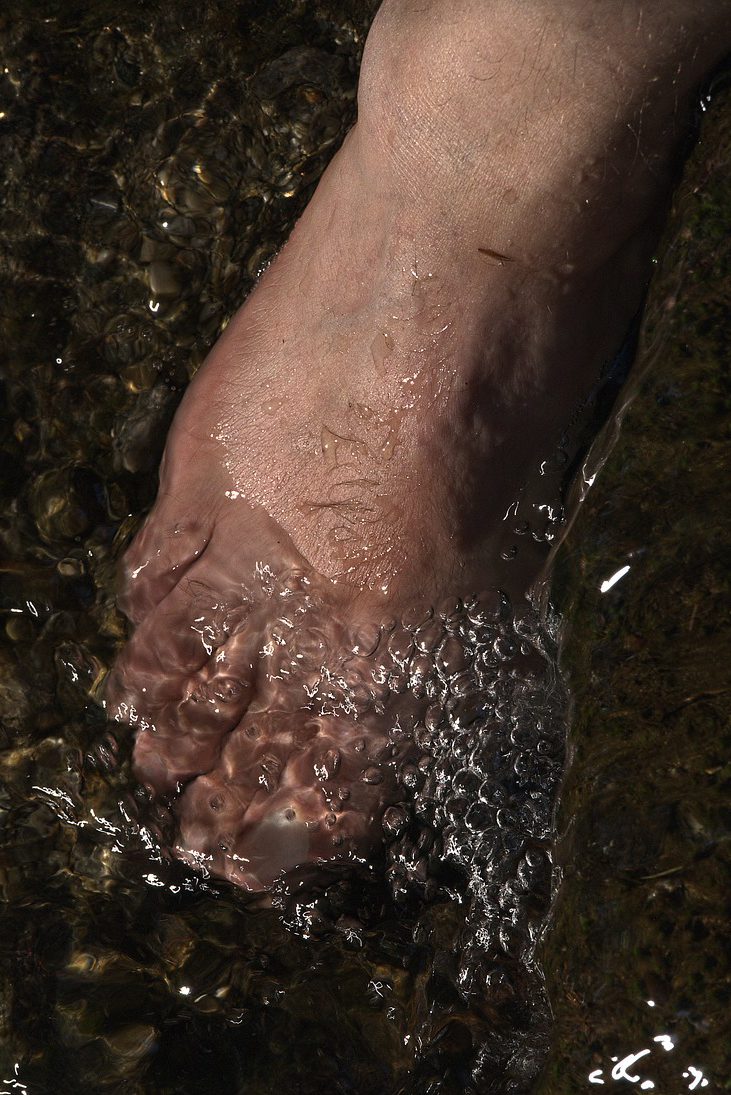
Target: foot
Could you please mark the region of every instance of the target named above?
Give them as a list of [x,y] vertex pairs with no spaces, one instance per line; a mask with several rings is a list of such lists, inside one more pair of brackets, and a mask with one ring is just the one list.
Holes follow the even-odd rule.
[[[173,806],[178,854],[244,887],[260,891],[286,870],[309,863],[367,860],[404,821],[402,803],[418,775],[418,733],[449,703],[474,701],[484,684],[501,617],[520,603],[546,560],[540,506],[526,503],[525,483],[552,452],[569,418],[620,345],[645,289],[661,206],[672,178],[678,132],[677,106],[716,57],[718,36],[697,3],[676,36],[648,5],[504,3],[386,0],[369,35],[361,71],[358,119],[289,240],[214,348],[185,395],[167,442],[156,505],[124,561],[122,607],[136,629],[108,680],[108,714],[136,730],[134,766],[137,777]],[[513,552],[516,519],[529,524],[531,548]]]

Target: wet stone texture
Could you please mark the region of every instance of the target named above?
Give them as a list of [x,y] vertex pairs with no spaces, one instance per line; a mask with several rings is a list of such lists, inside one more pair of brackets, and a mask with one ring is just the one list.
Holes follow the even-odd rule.
[[[0,295],[0,624],[0,1078],[33,1094],[247,1092],[449,1095],[530,1090],[547,1053],[547,1009],[535,948],[551,889],[553,804],[564,757],[565,694],[556,670],[556,618],[515,612],[499,598],[489,619],[477,618],[473,602],[435,612],[441,649],[471,660],[477,696],[446,654],[432,675],[429,715],[413,730],[419,761],[401,768],[403,794],[383,815],[385,853],[368,871],[326,870],[313,890],[293,878],[275,888],[271,909],[187,869],[164,850],[165,813],[145,800],[130,773],[131,736],[103,722],[96,690],[126,635],[114,602],[114,567],[152,498],[165,430],[188,380],[263,266],[281,245],[353,117],[356,66],[374,4],[296,0],[222,4],[46,3],[6,6],[0,16]],[[632,1040],[651,993],[683,1036],[683,1065],[711,1061],[723,1012],[719,918],[725,834],[721,803],[724,646],[719,634],[723,539],[708,517],[722,501],[723,417],[729,397],[715,359],[728,259],[723,208],[727,109],[711,145],[704,143],[680,205],[646,340],[652,361],[620,447],[595,487],[561,564],[562,599],[571,627],[567,655],[579,703],[573,729],[576,758],[563,803],[565,889],[542,950],[559,1027],[540,1090],[564,1093],[615,1056],[644,1048]],[[594,590],[633,551],[632,575],[602,599]],[[417,689],[416,649],[396,658]]]

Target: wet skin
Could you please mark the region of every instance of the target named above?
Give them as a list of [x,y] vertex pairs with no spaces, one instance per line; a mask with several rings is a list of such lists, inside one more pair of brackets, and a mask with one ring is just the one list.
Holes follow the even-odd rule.
[[[514,528],[505,519],[621,341],[644,293],[662,207],[673,177],[684,105],[695,83],[722,53],[717,8],[695,7],[681,36],[651,6],[567,3],[559,7],[466,2],[383,5],[368,39],[359,86],[359,121],[334,159],[286,246],[233,319],[186,393],[168,439],[156,505],[124,560],[121,605],[135,628],[107,683],[107,713],[135,730],[134,774],[173,807],[178,855],[244,887],[259,891],[295,865],[368,860],[379,846],[422,756],[415,743],[441,703],[478,693],[485,676],[476,667],[508,602],[518,606],[543,565],[545,552],[525,551],[506,566]],[[525,513],[540,541],[538,502]]]

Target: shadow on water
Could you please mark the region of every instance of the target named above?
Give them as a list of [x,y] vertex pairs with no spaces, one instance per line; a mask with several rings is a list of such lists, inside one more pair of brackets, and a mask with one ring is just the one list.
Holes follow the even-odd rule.
[[[730,106],[717,106],[679,194],[643,333],[644,371],[623,432],[560,553],[555,588],[567,632],[565,659],[574,698],[571,767],[561,805],[559,857],[565,880],[540,952],[557,1021],[552,1044],[534,947],[548,897],[551,860],[545,844],[504,836],[489,929],[501,943],[477,958],[462,906],[444,895],[399,903],[361,880],[334,877],[319,901],[300,905],[289,895],[276,910],[251,909],[237,892],[201,880],[167,858],[146,826],[135,823],[135,787],[126,774],[129,742],[109,736],[91,695],[126,634],[114,603],[114,563],[152,500],[164,434],[182,392],[225,322],[288,233],[353,117],[356,66],[374,4],[300,2],[152,5],[127,1],[124,6],[47,3],[0,14],[1,284],[2,362],[0,516],[0,889],[4,903],[0,953],[0,1079],[18,1092],[341,1092],[355,1095],[586,1090],[622,1065],[635,1086],[671,1093],[723,1078],[727,995],[723,959],[728,823],[723,804],[729,636],[721,631],[729,544],[723,521],[728,410],[729,188]],[[564,710],[560,683],[550,673],[548,721]],[[627,564],[631,570],[604,594],[599,585]]]

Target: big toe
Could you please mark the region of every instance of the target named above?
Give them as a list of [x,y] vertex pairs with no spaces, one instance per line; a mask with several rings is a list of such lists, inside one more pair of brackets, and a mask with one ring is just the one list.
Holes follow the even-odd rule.
[[159,794],[168,794],[193,777],[208,771],[215,765],[223,738],[240,722],[251,700],[263,638],[264,615],[240,593],[223,596],[211,587],[214,577],[205,559],[200,561],[163,601],[145,617],[115,663],[105,688],[105,703],[109,719],[129,725],[137,733],[134,755],[134,774]]

